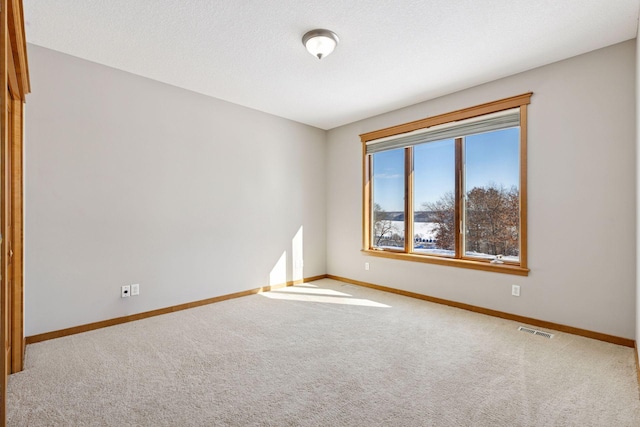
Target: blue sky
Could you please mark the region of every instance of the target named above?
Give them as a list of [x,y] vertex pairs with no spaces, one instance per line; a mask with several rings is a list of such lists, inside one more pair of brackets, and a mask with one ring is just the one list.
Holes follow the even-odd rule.
[[[519,128],[511,128],[502,130],[465,137],[464,150],[466,191],[478,186],[486,186],[490,184],[502,185],[507,188],[519,185]],[[446,191],[453,191],[455,182],[454,171],[455,162],[454,153],[454,140],[444,140],[419,145],[414,148],[414,175],[415,207],[418,211],[423,203],[437,201]],[[374,176],[373,180],[374,202],[380,204],[385,211],[402,211],[404,207],[404,157],[403,148],[374,154]]]

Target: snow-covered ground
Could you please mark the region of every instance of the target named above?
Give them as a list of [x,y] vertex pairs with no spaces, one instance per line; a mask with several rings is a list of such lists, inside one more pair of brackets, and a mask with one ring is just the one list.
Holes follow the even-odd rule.
[[[430,240],[435,238],[436,223],[428,222],[414,222],[414,234],[415,236],[423,239]],[[393,229],[393,234],[397,234],[403,237],[404,235],[404,221],[391,221]]]
[[[437,227],[436,223],[428,222],[414,222],[414,234],[416,238],[424,239],[422,241],[431,241],[435,238],[435,234]],[[414,253],[430,254],[444,256],[454,256],[456,252],[448,250],[431,248],[433,249],[421,248],[419,242],[414,249]],[[391,221],[393,229],[392,232],[387,234],[396,234],[402,237],[404,236],[404,221]],[[476,257],[488,259],[494,259],[493,255],[471,252],[467,252],[466,255],[472,257]],[[503,261],[518,262],[520,258],[511,256],[504,256]]]

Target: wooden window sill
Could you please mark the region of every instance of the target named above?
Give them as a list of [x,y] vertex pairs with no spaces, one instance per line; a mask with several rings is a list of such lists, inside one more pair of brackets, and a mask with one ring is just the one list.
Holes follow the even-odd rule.
[[524,276],[528,276],[529,269],[521,266],[509,264],[493,264],[489,262],[464,259],[458,259],[433,256],[412,254],[381,250],[363,249],[362,252],[367,255],[400,260],[450,266],[471,269],[500,273]]

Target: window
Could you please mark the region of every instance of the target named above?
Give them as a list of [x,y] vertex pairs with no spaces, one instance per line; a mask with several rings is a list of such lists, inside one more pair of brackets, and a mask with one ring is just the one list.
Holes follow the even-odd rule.
[[515,274],[528,275],[526,245],[526,112],[532,93],[514,97],[361,135],[364,157],[364,251],[372,255]]

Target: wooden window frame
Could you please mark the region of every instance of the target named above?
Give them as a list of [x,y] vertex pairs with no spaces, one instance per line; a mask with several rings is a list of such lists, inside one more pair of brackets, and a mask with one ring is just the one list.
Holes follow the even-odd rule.
[[[362,253],[372,256],[450,266],[524,276],[528,276],[527,251],[527,107],[533,92],[523,94],[403,124],[382,129],[360,135],[362,145],[363,171],[363,209],[362,213],[363,235]],[[519,263],[494,264],[489,261],[463,256],[461,243],[462,231],[456,232],[455,239],[456,257],[448,257],[413,253],[413,237],[413,151],[409,148],[405,148],[405,244],[403,250],[390,250],[375,248],[371,245],[372,185],[372,156],[366,154],[366,142],[453,122],[507,110],[519,107],[520,115],[520,180],[519,184],[520,198],[520,206]],[[455,180],[456,192],[455,196],[457,205],[462,202],[462,179],[460,175],[462,159],[462,137],[455,140],[456,174]],[[455,224],[461,224],[461,205],[455,209]]]

